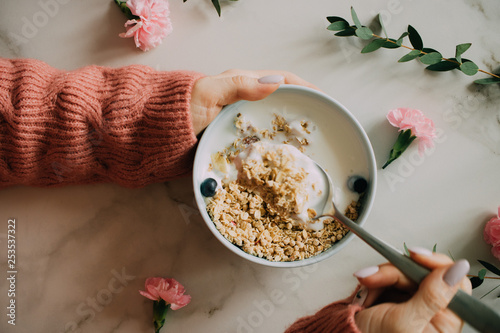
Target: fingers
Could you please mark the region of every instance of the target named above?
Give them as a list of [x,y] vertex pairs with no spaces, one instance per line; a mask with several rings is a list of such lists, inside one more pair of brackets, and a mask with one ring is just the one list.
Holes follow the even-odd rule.
[[[439,267],[447,266],[451,266],[455,262],[449,257],[441,253],[434,253],[429,250],[422,248],[417,247],[409,249],[411,258],[416,262],[423,266],[428,268],[432,270]],[[472,292],[472,288],[469,279],[463,278],[459,283],[459,288],[470,294]]]
[[267,76],[271,76],[278,75],[283,76],[284,79],[282,83],[289,84],[299,85],[307,87],[314,89],[319,90],[319,88],[307,81],[298,76],[293,73],[287,71],[269,70],[255,70],[257,71],[235,69],[231,69],[222,73],[218,75],[214,76],[214,78],[223,77],[244,76],[251,77],[256,79],[261,78]]
[[232,104],[241,100],[255,101],[263,99],[275,91],[282,83],[300,85],[316,89],[318,89],[313,85],[290,72],[265,70],[260,71],[230,70],[217,75],[204,77],[200,79],[194,84],[191,95],[190,106],[191,116],[194,130],[197,135],[213,120],[225,105]]
[[[409,249],[411,258],[416,262],[430,269],[430,273],[418,286],[397,269],[389,263],[360,270],[354,274],[358,279],[363,288],[368,289],[363,294],[367,294],[363,304],[367,308],[359,313],[364,315],[356,318],[356,322],[367,323],[369,327],[377,326],[377,319],[380,328],[396,327],[397,331],[420,332],[425,329],[442,332],[459,332],[463,324],[462,320],[449,310],[447,306],[459,287],[468,293],[472,292],[470,282],[466,276],[469,270],[469,264],[465,259],[454,262],[447,256],[420,248]],[[355,299],[353,304],[361,304]],[[404,317],[404,321],[397,320]],[[395,296],[404,298],[394,298]]]
[[415,294],[405,305],[405,312],[416,321],[430,322],[435,316],[446,309],[448,304],[455,294],[466,274],[468,273],[470,266],[467,260],[459,260],[453,264],[437,268],[432,271],[422,282],[418,290]]
[[217,102],[219,106],[222,106],[234,103],[241,100],[255,101],[263,99],[276,90],[285,79],[282,75],[269,75],[257,78],[241,75],[218,78],[213,80],[213,88],[220,92],[219,99]]
[[421,265],[430,269],[434,269],[441,266],[450,265],[454,262],[452,259],[446,255],[441,253],[434,253],[426,248],[418,247],[409,248],[410,256],[413,260]]
[[[395,267],[391,264],[387,263],[379,266],[374,266],[366,268],[354,273],[354,275],[359,281],[361,285],[368,289],[363,305],[367,307],[371,306],[376,303],[379,303],[388,299],[388,298],[394,301],[404,295],[396,293],[387,293],[387,290],[395,289],[407,292],[416,291],[417,285],[403,274]],[[381,294],[386,294],[385,297],[381,300]],[[405,297],[406,300],[409,297]]]
[[284,71],[276,71],[266,70],[256,71],[234,70],[229,70],[217,76],[212,77],[214,81],[213,82],[218,88],[219,91],[224,92],[220,97],[217,105],[222,106],[234,103],[240,100],[245,100],[254,101],[264,99],[278,88],[280,84],[294,84],[309,87],[313,89],[318,89],[315,86],[292,73]]
[[[369,306],[380,302],[380,296],[383,294],[388,297],[394,298],[397,294],[395,293],[388,293],[387,290],[395,289],[407,293],[416,291],[418,285],[411,280],[390,263],[386,263],[381,265],[365,268],[353,274],[359,281],[361,285],[368,289],[367,296],[364,305]],[[432,270],[441,267],[450,267],[454,262],[446,255],[439,253],[434,253],[426,249],[417,247],[409,249],[411,259],[419,264]],[[470,294],[472,289],[469,280],[465,278],[459,281],[459,287]]]

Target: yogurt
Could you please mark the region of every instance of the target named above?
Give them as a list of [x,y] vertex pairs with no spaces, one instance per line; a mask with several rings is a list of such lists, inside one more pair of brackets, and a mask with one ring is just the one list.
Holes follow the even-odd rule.
[[268,204],[274,205],[277,210],[289,216],[295,221],[295,225],[312,230],[319,230],[323,228],[323,222],[314,222],[310,219],[317,215],[327,193],[329,185],[313,160],[301,152],[295,147],[289,144],[279,144],[260,141],[249,145],[235,157],[234,162],[237,172],[237,179],[240,184],[250,186],[255,192],[268,199]]

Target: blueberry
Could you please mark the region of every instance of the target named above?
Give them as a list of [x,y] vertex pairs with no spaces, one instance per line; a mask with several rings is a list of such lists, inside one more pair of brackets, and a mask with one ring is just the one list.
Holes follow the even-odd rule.
[[348,188],[352,191],[359,193],[361,193],[365,192],[368,186],[368,184],[367,180],[360,176],[352,176],[348,178],[347,184]]
[[212,197],[216,194],[217,182],[215,179],[211,178],[206,178],[201,184],[200,189],[203,196],[208,197]]

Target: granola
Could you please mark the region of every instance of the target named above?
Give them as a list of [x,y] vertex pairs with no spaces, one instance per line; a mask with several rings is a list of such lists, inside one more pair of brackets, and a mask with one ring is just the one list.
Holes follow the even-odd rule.
[[[243,162],[238,161],[238,155],[253,145],[258,145],[262,140],[273,139],[280,134],[285,136],[283,143],[293,145],[302,151],[309,142],[306,136],[295,135],[298,128],[306,134],[310,133],[308,122],[302,121],[292,126],[281,116],[276,115],[272,123],[272,130],[259,130],[238,114],[235,120],[235,126],[243,138],[237,138],[230,147],[212,156],[212,167],[223,173],[227,173],[229,166],[240,163],[239,177],[236,179],[222,178],[221,186],[213,197],[208,200],[206,209],[216,227],[224,237],[247,253],[272,261],[292,261],[306,259],[323,252],[345,236],[348,230],[340,223],[331,219],[322,219],[323,228],[308,228],[306,224],[297,222],[297,216],[303,214],[309,220],[317,215],[315,210],[304,206],[304,201],[307,196],[304,192],[304,180],[308,172],[303,169],[292,169],[293,161],[285,154],[274,152],[265,152],[257,162]],[[347,209],[348,216],[355,221],[360,204],[354,201]],[[316,188],[318,196],[322,192]]]

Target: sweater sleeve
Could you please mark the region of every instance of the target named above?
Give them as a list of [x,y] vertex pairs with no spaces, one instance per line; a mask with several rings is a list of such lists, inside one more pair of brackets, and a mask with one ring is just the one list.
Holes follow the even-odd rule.
[[203,74],[186,71],[156,71],[146,66],[138,65],[116,68],[89,66],[73,71],[63,71],[55,69],[40,61],[29,59],[0,59],[0,187],[15,185],[46,186],[110,182],[129,187],[140,187],[151,183],[164,181],[188,174],[191,170],[194,149],[197,139],[193,130],[189,106],[192,86]]
[[355,314],[363,309],[363,307],[357,304],[353,304],[353,300],[356,295],[358,288],[351,296],[345,299],[328,305],[323,308],[313,315],[307,316],[299,319],[288,328],[285,333],[361,333],[355,322]]

